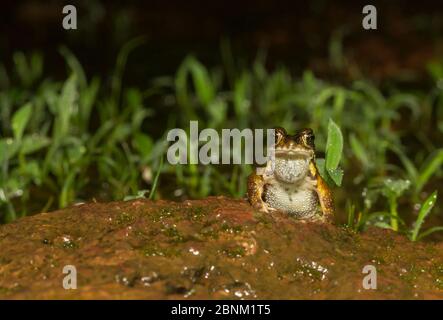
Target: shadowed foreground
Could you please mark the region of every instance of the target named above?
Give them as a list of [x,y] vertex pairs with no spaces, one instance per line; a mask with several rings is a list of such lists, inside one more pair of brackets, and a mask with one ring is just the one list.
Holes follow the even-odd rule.
[[[362,234],[355,234],[345,229],[332,226],[298,222],[280,213],[265,215],[254,213],[246,201],[223,198],[178,202],[140,200],[102,204],[88,204],[25,218],[0,227],[0,298],[17,299],[23,298],[54,299],[236,299],[398,299],[443,299],[443,244],[416,244],[390,231],[373,228]],[[373,264],[378,272],[378,290],[366,290],[362,288],[363,266]],[[65,265],[74,265],[77,270],[77,290],[65,290],[62,285],[64,275],[62,271]]]

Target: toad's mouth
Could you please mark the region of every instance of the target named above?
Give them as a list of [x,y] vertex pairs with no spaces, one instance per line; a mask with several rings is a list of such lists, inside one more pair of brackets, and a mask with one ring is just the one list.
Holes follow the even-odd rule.
[[293,159],[300,158],[312,158],[313,156],[313,152],[312,150],[300,149],[276,149],[275,152],[275,156],[281,158],[295,158]]

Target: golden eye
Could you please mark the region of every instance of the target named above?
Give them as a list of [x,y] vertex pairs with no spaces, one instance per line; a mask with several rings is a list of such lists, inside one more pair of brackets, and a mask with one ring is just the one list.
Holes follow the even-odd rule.
[[286,130],[280,127],[276,127],[278,128],[274,128],[275,136],[275,144],[278,144],[283,138],[286,134]]
[[310,132],[308,133],[304,136],[304,141],[306,145],[312,148],[314,148],[314,143],[315,137],[313,133]]

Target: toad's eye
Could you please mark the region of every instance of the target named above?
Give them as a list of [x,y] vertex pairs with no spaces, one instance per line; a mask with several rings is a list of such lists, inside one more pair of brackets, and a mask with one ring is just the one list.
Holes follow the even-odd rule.
[[313,148],[314,148],[314,143],[315,137],[313,133],[309,133],[305,135],[305,144],[310,147]]
[[278,144],[283,138],[286,134],[286,130],[280,127],[276,127],[278,128],[274,128],[275,136],[275,144]]

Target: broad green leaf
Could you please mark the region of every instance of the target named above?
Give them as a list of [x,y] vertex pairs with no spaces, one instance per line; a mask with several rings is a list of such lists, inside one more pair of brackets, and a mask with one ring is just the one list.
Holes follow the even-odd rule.
[[336,168],[338,169],[329,170],[328,173],[331,178],[337,186],[341,186],[343,175],[343,170],[340,168]]
[[317,158],[316,161],[316,165],[320,175],[325,181],[329,186],[333,186],[335,182],[332,179],[326,170],[325,163],[325,159],[321,158]]
[[343,137],[340,129],[335,123],[332,119],[329,119],[328,130],[328,134],[326,148],[326,168],[329,172],[334,170],[338,167],[342,155],[343,145]]
[[28,123],[31,116],[32,111],[32,107],[31,103],[27,103],[16,112],[15,113],[12,118],[12,128],[15,139],[20,140],[21,140],[24,131]]

